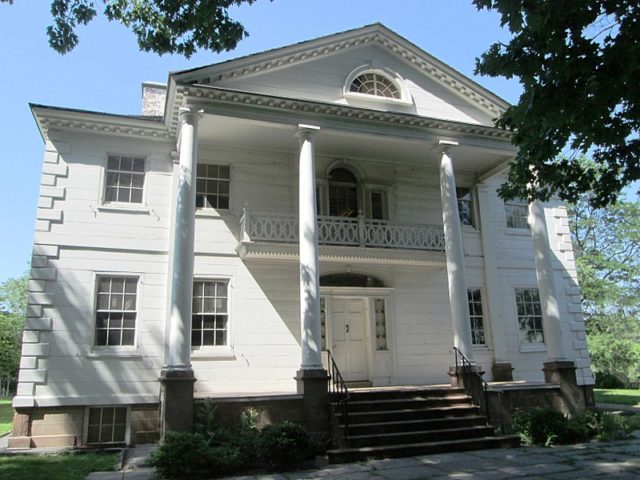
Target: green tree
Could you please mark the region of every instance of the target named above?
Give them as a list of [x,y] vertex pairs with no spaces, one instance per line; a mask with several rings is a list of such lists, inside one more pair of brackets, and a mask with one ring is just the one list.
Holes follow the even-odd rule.
[[26,273],[20,277],[9,279],[0,285],[0,380],[3,386],[8,379],[10,383],[16,380],[19,364],[22,332],[26,318],[27,302],[27,289],[28,277]]
[[[205,49],[217,52],[232,50],[248,33],[240,23],[230,17],[228,11],[230,7],[245,4],[252,4],[257,0],[52,0],[51,5],[52,23],[47,29],[50,46],[61,54],[69,53],[78,43],[79,39],[75,29],[80,25],[87,25],[96,17],[100,3],[104,6],[103,13],[111,21],[120,22],[136,35],[140,49],[144,51],[152,51],[159,54],[174,53],[181,54],[188,58],[199,49]],[[0,0],[2,2],[12,4],[14,0]]]
[[[497,11],[501,16],[501,24],[508,27],[513,36],[508,43],[495,43],[477,60],[476,72],[485,75],[519,79],[524,90],[517,104],[507,109],[497,121],[497,125],[513,131],[513,141],[520,151],[511,166],[507,182],[499,190],[504,198],[522,197],[546,200],[555,194],[568,201],[575,202],[586,192],[591,192],[590,200],[594,206],[604,206],[615,201],[623,187],[640,178],[640,89],[637,84],[640,73],[640,1],[629,0],[472,0],[477,8]],[[580,162],[580,155],[588,154],[596,161],[592,165]],[[567,147],[577,154],[569,157],[558,156]]]
[[604,381],[628,385],[637,384],[640,379],[640,203],[620,201],[605,208],[596,209],[590,203],[588,197],[584,196],[571,206],[570,213],[572,234],[587,326],[588,342],[592,363],[599,384]]

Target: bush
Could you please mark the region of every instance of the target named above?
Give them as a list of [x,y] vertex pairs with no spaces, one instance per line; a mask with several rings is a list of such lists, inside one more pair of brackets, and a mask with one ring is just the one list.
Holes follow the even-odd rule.
[[556,411],[549,408],[536,408],[538,409],[516,411],[513,417],[513,429],[520,437],[523,444],[528,446],[537,445],[551,446],[559,440],[567,437],[567,421],[562,413]]
[[261,460],[268,469],[287,469],[300,465],[307,459],[313,456],[315,452],[314,443],[301,425],[291,422],[286,421],[281,423],[269,425],[262,430],[258,443],[258,454]]
[[626,387],[625,383],[616,376],[608,372],[596,372],[596,381],[595,388],[610,389],[622,389]]
[[170,432],[165,433],[164,441],[152,456],[149,462],[151,466],[155,467],[162,477],[171,479],[184,478],[203,478],[210,476],[209,465],[209,461],[211,457],[209,445],[202,435],[183,432]]

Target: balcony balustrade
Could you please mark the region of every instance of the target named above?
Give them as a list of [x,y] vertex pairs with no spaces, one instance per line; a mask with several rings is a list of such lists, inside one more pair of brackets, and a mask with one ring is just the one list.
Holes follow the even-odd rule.
[[[438,251],[443,251],[445,246],[443,227],[438,225],[418,224],[400,224],[382,220],[366,219],[363,215],[355,218],[324,216],[318,216],[318,241],[320,245],[333,245],[400,249]],[[243,242],[255,242],[298,243],[298,220],[296,216],[283,214],[251,212],[246,208],[241,218],[241,237]]]

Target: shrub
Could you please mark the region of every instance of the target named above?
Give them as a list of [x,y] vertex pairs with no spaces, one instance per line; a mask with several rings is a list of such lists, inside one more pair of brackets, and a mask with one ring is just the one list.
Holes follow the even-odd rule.
[[612,389],[622,389],[626,387],[625,383],[612,373],[606,372],[596,372],[596,381],[595,388]]
[[548,408],[538,408],[530,410],[520,410],[515,412],[513,418],[513,428],[516,433],[520,435],[522,443],[529,446],[538,445],[551,446],[559,440],[567,437],[567,421],[562,413],[558,412],[547,407]]
[[149,462],[151,466],[155,467],[162,477],[171,479],[184,478],[204,478],[210,475],[209,469],[210,449],[209,445],[202,435],[183,432],[170,432],[165,433],[164,441],[152,456]]
[[305,460],[311,457],[315,453],[314,444],[309,436],[302,426],[296,423],[286,421],[281,423],[269,425],[262,430],[258,444],[258,453],[260,458],[267,468],[272,469],[287,469],[300,465]]

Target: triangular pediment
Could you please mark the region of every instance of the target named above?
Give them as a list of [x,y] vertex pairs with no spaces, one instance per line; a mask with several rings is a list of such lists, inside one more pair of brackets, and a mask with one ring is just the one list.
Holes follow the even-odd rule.
[[[172,78],[176,83],[207,85],[281,97],[328,102],[364,108],[415,114],[427,117],[488,126],[508,106],[506,102],[381,24],[374,24],[368,26],[220,63],[173,73]],[[388,101],[349,94],[346,84],[356,71],[363,71],[369,68],[388,73],[398,79],[406,94],[404,101]]]

